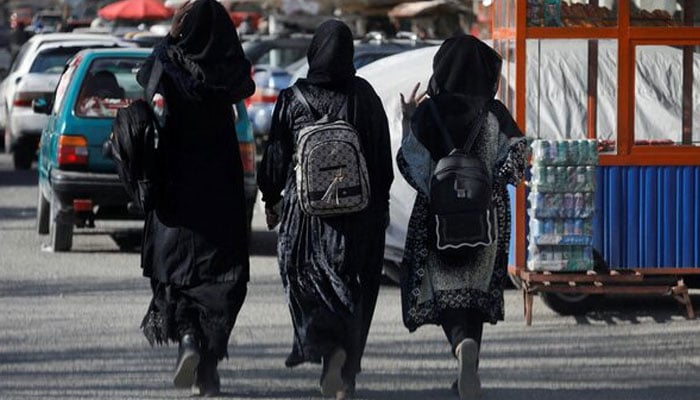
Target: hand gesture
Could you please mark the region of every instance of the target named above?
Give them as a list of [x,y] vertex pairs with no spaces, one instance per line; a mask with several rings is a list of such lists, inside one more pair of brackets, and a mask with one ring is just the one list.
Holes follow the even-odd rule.
[[184,4],[175,12],[169,34],[173,38],[178,38],[182,29],[182,24],[184,20],[192,6],[193,2],[188,1]]
[[420,86],[420,81],[414,87],[409,97],[409,99],[407,102],[402,92],[400,94],[403,117],[410,118],[415,111],[421,101],[423,101],[426,96],[427,91],[423,91],[419,95],[418,90]]
[[280,201],[272,207],[266,207],[265,209],[267,226],[269,230],[273,230],[280,222],[280,218],[282,202]]

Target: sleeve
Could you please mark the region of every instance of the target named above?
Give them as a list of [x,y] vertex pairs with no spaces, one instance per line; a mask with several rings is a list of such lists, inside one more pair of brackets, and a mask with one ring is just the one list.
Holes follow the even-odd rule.
[[496,160],[496,179],[505,186],[506,184],[517,185],[524,179],[527,162],[527,142],[522,132],[503,103],[497,100],[492,100],[490,111],[495,115],[498,122],[499,130],[499,135],[497,155]]
[[525,175],[525,170],[527,163],[527,143],[525,137],[514,137],[508,138],[504,133],[500,133],[499,142],[499,161],[496,165],[496,179],[504,185],[510,184],[516,186],[522,181]]
[[259,188],[262,193],[262,200],[266,203],[266,207],[271,207],[281,200],[282,196],[282,192],[285,186],[291,162],[294,149],[293,142],[293,133],[290,125],[288,88],[281,92],[273,112],[269,136],[264,149],[257,180]]
[[392,162],[390,134],[387,117],[381,101],[372,88],[371,91],[371,104],[372,110],[370,114],[372,150],[371,152],[372,168],[370,175],[374,182],[372,182],[372,190],[375,197],[375,203],[379,211],[388,211],[389,207],[390,189],[394,178]]
[[411,124],[404,124],[404,128],[409,131],[404,133],[402,139],[401,146],[397,155],[397,162],[400,172],[407,182],[411,186],[417,191],[425,196],[429,196],[429,184],[431,176],[431,172],[434,168],[432,157],[430,153],[415,136],[411,129]]
[[145,60],[143,66],[138,70],[136,78],[139,85],[145,89],[148,83],[152,68],[154,63],[155,57],[165,54],[167,47],[172,41],[172,39],[168,33],[157,45],[156,45],[151,53]]

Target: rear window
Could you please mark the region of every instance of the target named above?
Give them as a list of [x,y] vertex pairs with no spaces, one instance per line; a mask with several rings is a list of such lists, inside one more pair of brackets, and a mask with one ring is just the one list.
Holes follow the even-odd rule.
[[84,48],[85,47],[61,47],[52,49],[45,50],[39,53],[35,59],[30,69],[29,73],[47,73],[60,74],[64,69],[66,63],[71,57]]
[[144,91],[136,80],[136,74],[142,65],[145,59],[132,57],[133,58],[106,58],[98,59],[92,62],[82,82],[75,110],[77,116],[92,118],[114,118],[118,110],[127,106],[136,99],[143,99]]

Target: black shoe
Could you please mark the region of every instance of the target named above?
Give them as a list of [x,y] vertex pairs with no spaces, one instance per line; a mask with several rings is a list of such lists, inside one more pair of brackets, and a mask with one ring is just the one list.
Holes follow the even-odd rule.
[[195,372],[200,359],[199,347],[193,335],[189,334],[185,334],[180,340],[178,357],[173,381],[175,387],[181,389],[190,387],[195,382]]
[[192,394],[196,396],[209,397],[215,397],[220,395],[220,378],[217,369],[218,362],[214,359],[209,359],[208,357],[202,359],[197,369],[195,382],[192,386]]

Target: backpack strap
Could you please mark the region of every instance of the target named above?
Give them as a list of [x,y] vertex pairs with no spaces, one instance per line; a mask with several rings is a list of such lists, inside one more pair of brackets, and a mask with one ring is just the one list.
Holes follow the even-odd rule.
[[488,114],[486,111],[486,106],[478,113],[477,120],[476,124],[468,138],[462,150],[466,153],[468,153],[472,147],[476,139],[479,135]]
[[304,95],[297,85],[293,85],[291,88],[296,98],[301,102],[303,106],[306,110],[314,119],[318,119],[319,118],[317,114],[314,109],[313,109]]
[[[476,124],[470,133],[462,150],[466,153],[470,151],[476,139],[480,133],[487,116],[487,108],[490,102],[487,102],[485,106],[478,112]],[[449,152],[456,148],[448,131],[444,124],[435,104],[431,98],[424,100],[427,101],[432,114],[437,125],[442,134]]]
[[[357,98],[353,89],[349,95],[350,99],[344,102],[341,108],[338,113],[338,117],[347,121],[350,116],[348,109],[348,104],[352,99],[353,105],[353,126],[355,125],[357,105]],[[310,104],[301,90],[297,85],[293,85],[291,88],[296,98],[301,102],[303,106],[309,114],[311,114],[313,118],[318,119],[319,117],[316,111],[312,108]]]
[[156,56],[154,62],[152,66],[151,73],[145,90],[146,100],[149,105],[150,105],[157,89],[157,86],[159,82],[163,72],[163,66],[160,60]]

